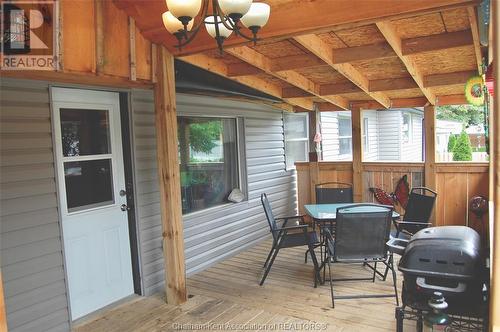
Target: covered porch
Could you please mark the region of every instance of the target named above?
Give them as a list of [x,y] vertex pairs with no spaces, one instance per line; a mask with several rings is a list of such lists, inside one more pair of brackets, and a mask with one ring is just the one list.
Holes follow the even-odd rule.
[[[314,288],[313,264],[304,262],[304,247],[281,250],[263,287],[259,285],[267,255],[273,244],[260,196],[266,193],[277,217],[306,213],[304,205],[317,203],[315,185],[334,181],[352,184],[354,202],[377,203],[370,189],[379,188],[390,194],[404,175],[410,187],[424,186],[439,193],[430,220],[433,226],[469,226],[478,232],[491,269],[490,330],[500,329],[500,211],[500,153],[498,99],[486,93],[487,115],[476,121],[487,128],[489,144],[486,148],[483,131],[476,149],[482,160],[451,161],[454,152],[446,150],[447,161],[438,158],[440,107],[469,104],[463,90],[471,77],[482,76],[492,67],[497,81],[498,37],[498,1],[491,1],[489,26],[481,15],[480,0],[319,0],[315,1],[267,0],[272,12],[255,45],[235,36],[224,41],[222,54],[213,39],[204,31],[182,49],[176,47],[177,39],[164,28],[161,14],[167,10],[164,0],[94,0],[76,1],[62,0],[42,10],[53,33],[55,66],[49,70],[2,70],[0,169],[1,184],[0,331],[79,331],[265,330],[395,331],[395,298],[343,299],[332,308],[329,283]],[[378,294],[394,291],[391,279],[333,284],[338,295]],[[77,220],[86,213],[98,213],[103,206],[113,210],[123,228],[113,234],[103,222],[110,218],[95,215]],[[364,265],[339,265],[333,269],[336,279],[372,273]],[[478,195],[488,199],[488,213],[480,220],[472,212],[469,201]],[[125,285],[102,301],[98,297],[118,279]],[[99,247],[84,238],[100,226]],[[108,112],[107,117],[82,115],[93,107]],[[87,222],[87,234],[70,227],[75,220]],[[99,274],[102,288],[94,287],[91,271]],[[227,199],[234,188],[241,193],[240,201]],[[404,321],[405,330],[415,330],[415,322]],[[401,293],[403,276],[398,272],[397,287]],[[93,143],[91,152],[80,149],[87,142]],[[396,203],[395,210],[403,216],[406,210]],[[468,136],[461,121],[458,133]],[[86,170],[85,162],[99,162]],[[385,138],[381,133],[395,133],[395,137]]]

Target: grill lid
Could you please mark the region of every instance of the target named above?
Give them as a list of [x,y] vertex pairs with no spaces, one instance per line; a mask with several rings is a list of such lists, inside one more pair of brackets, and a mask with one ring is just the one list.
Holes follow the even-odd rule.
[[410,240],[406,248],[398,266],[399,270],[406,274],[425,276],[434,276],[443,278],[466,279],[476,278],[482,271],[482,265],[480,251],[480,238],[477,232],[471,228],[463,226],[443,226],[441,227],[433,227],[424,229],[416,233]]

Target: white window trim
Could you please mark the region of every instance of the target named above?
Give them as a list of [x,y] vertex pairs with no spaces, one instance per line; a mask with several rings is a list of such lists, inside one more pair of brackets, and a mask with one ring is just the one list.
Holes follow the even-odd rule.
[[[286,142],[306,142],[305,147],[305,154],[308,160],[309,148],[309,118],[307,113],[303,114],[294,114],[283,112],[282,118],[283,120],[283,133],[284,139],[283,141],[284,145],[285,165],[285,170],[288,171],[295,170],[297,166],[293,165],[289,165],[286,158],[287,154]],[[293,138],[287,139],[286,130],[286,125],[285,116],[289,116],[304,117],[306,121],[306,136],[299,138]]]
[[365,147],[364,152],[369,153],[370,153],[369,134],[368,130],[369,128],[369,119],[368,117],[364,117],[363,120],[363,137],[362,137]]
[[[413,118],[412,114],[408,112],[404,112],[402,118],[403,124],[404,126],[404,117],[407,116],[409,117],[408,130],[408,142],[404,142],[404,140],[401,140],[402,144],[405,145],[411,145],[413,140]],[[402,131],[403,133],[403,130]]]
[[[352,156],[353,145],[352,140],[352,118],[351,116],[347,116],[339,115],[337,119],[338,119],[338,126],[339,136],[338,134],[339,142],[339,157],[345,157]],[[350,120],[351,122],[351,134],[349,135],[345,135],[341,136],[340,133],[340,122],[341,118],[343,120]],[[345,139],[348,138],[351,140],[351,152],[349,153],[341,153],[340,150],[340,141],[341,139]]]

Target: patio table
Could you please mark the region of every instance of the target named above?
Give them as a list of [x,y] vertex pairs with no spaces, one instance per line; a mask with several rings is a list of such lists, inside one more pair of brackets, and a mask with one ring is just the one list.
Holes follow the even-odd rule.
[[[320,231],[320,242],[319,244],[321,261],[319,268],[319,270],[323,270],[323,280],[324,283],[326,248],[324,253],[323,248],[326,244],[326,240],[323,234],[322,229],[328,225],[333,236],[335,233],[334,225],[336,220],[336,213],[338,208],[348,207],[350,205],[356,205],[361,203],[335,203],[333,204],[308,204],[304,205],[305,211],[313,220],[313,229],[317,223]],[[383,205],[376,206],[380,204],[374,204],[371,206],[367,206],[362,208],[358,208],[358,212],[378,212]],[[392,217],[394,221],[400,218],[400,213],[393,211]]]

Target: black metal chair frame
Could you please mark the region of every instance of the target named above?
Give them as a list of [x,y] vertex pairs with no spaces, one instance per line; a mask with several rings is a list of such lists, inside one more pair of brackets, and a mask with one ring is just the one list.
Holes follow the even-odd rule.
[[[396,305],[399,306],[399,301],[396,280],[396,274],[394,266],[393,255],[387,254],[388,250],[385,250],[385,255],[378,257],[360,259],[344,260],[339,261],[336,257],[336,243],[329,228],[324,228],[323,231],[326,238],[326,256],[322,266],[324,269],[325,262],[328,267],[329,273],[329,279],[332,301],[332,307],[335,308],[335,298],[340,299],[374,298],[396,297]],[[350,295],[334,297],[333,286],[333,281],[370,281],[375,282],[376,276],[377,274],[383,277],[383,275],[377,271],[376,266],[379,261],[385,263],[392,272],[394,292],[394,294],[383,294],[361,295]],[[373,275],[369,278],[346,278],[332,279],[331,270],[331,263],[343,263],[348,264],[359,263],[363,263],[364,266],[368,266],[373,271]],[[384,244],[389,240],[390,226],[392,217],[393,207],[391,206],[382,206],[386,208],[388,213],[387,220],[387,232]],[[339,214],[344,209],[349,209],[366,206],[375,206],[382,207],[379,204],[362,204],[350,205],[350,206],[337,209],[337,221]],[[337,234],[337,236],[343,236],[338,234]],[[372,262],[374,266],[370,265]]]
[[[404,233],[410,236],[417,232],[410,232],[406,226],[412,227],[418,231],[425,228],[429,227],[433,224],[428,222],[433,210],[437,194],[436,192],[426,187],[415,187],[411,189],[411,190],[407,208],[404,215],[402,220],[395,220],[394,225],[396,229],[396,237],[399,237],[399,233]],[[407,215],[415,212],[411,209],[418,209],[421,214],[421,210],[419,206],[413,207],[412,204],[412,195],[416,195],[429,197],[433,199],[432,206],[430,210],[424,218],[427,220],[410,220],[408,219],[414,219],[410,216]],[[426,191],[430,193],[430,195],[426,195]],[[422,193],[417,193],[418,190]]]
[[[315,187],[316,200],[316,204],[323,204],[346,203],[353,203],[353,186],[351,183],[337,182],[326,182],[324,183],[316,184]],[[321,199],[322,195],[318,194],[321,189],[335,190],[336,189],[343,190],[347,189],[351,192],[346,193],[351,195],[346,199],[334,200],[327,200]],[[334,233],[333,221],[314,221],[313,226],[314,230],[317,222],[320,226],[320,243],[314,246],[314,248],[320,247],[321,253],[321,257],[323,257],[323,251],[322,247],[324,243],[324,237],[321,232],[323,227],[325,227],[327,223],[330,225],[330,230]],[[308,251],[306,251],[304,260],[307,264],[307,257]],[[325,186],[330,186],[335,184],[335,187],[331,187],[323,188]]]
[[[428,222],[434,208],[436,198],[437,198],[438,193],[426,187],[413,187],[410,192],[410,195],[405,214],[401,220],[393,220],[394,227],[396,228],[395,238],[399,238],[400,234],[404,234],[410,237],[418,231],[432,226],[432,223]],[[414,206],[412,200],[412,196],[415,197],[415,195],[428,197],[433,199],[430,211],[423,211],[423,208],[418,206]],[[422,216],[423,220],[415,220],[412,214],[416,213]],[[389,268],[387,265],[383,275],[383,280],[385,280],[387,276]],[[389,255],[393,256],[392,250]],[[410,227],[414,232],[409,231]],[[425,194],[430,192],[430,195]]]
[[[307,245],[312,260],[314,265],[314,287],[317,287],[318,282],[321,282],[318,263],[314,251],[314,244],[310,239],[308,228],[309,225],[305,224],[303,216],[293,216],[277,218],[274,218],[270,204],[265,193],[261,194],[261,201],[263,205],[265,214],[273,237],[273,244],[271,249],[264,264],[265,271],[260,283],[261,287],[263,285],[267,277],[280,249],[292,247],[292,246],[283,246],[286,239],[289,235],[289,231],[302,231],[304,238],[304,242],[293,246],[295,247]],[[299,220],[299,225],[287,226],[288,220],[295,220]],[[283,221],[282,226],[278,228],[275,221]],[[298,234],[295,232],[294,235]]]

